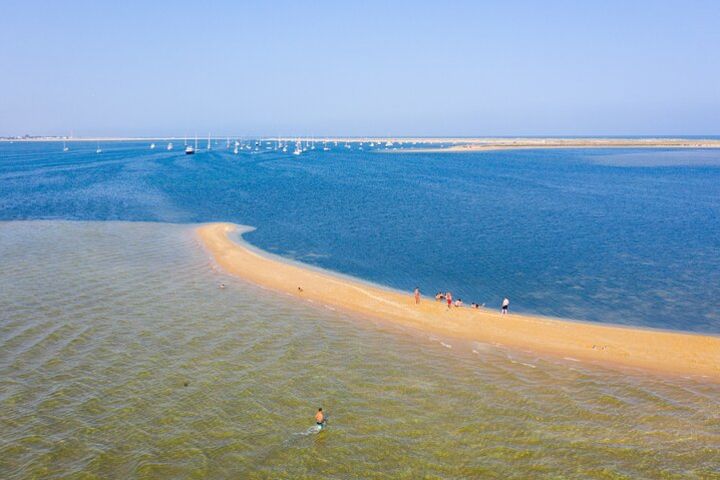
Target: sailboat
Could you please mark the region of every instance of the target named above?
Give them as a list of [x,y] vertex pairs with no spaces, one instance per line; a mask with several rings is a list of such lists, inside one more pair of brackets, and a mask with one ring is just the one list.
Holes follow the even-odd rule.
[[208,134],[208,137],[207,150],[211,150],[211,141],[210,134]]
[[64,139],[63,141],[63,152],[65,152],[69,151],[69,149],[66,145],[66,143]]
[[168,152],[169,151],[173,149],[173,143],[171,142],[169,142],[166,148],[167,148]]
[[194,154],[197,147],[197,137],[195,137],[195,147],[194,147],[191,145],[187,145],[185,149],[185,153],[186,155],[190,155]]
[[151,143],[150,148],[151,149],[155,149],[156,146],[155,143]]
[[98,154],[102,153],[102,149],[99,146],[99,142],[98,142],[96,150],[97,155]]

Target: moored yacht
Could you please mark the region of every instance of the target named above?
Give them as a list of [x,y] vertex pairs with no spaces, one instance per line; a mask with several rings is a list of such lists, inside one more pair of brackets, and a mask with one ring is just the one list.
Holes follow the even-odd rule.
[[185,154],[189,155],[195,153],[197,149],[197,144],[198,140],[196,135],[195,140],[195,144],[194,146],[190,145],[187,145],[185,149]]

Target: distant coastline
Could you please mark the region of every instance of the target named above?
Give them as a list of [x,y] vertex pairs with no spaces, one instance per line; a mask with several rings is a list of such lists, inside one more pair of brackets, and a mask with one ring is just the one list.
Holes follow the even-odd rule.
[[420,148],[412,150],[419,152],[467,152],[520,149],[548,149],[571,148],[689,148],[715,149],[720,147],[720,140],[716,139],[664,138],[525,138],[499,139],[475,139],[437,148]]
[[[352,137],[305,136],[301,137],[273,136],[214,136],[210,138],[216,141],[239,138],[256,140],[292,142],[301,139],[305,141],[311,139],[315,142],[372,143],[388,151],[417,152],[471,152],[522,149],[596,148],[646,148],[711,149],[720,148],[720,138],[684,137],[520,137],[399,137],[395,136],[383,137],[376,136]],[[147,137],[86,137],[48,136],[32,136],[27,135],[20,137],[0,137],[0,142],[110,142],[133,141],[177,141],[190,138],[181,136]]]
[[442,303],[426,297],[418,306],[414,304],[411,293],[405,294],[310,267],[289,262],[230,239],[229,235],[235,232],[245,233],[251,228],[216,222],[199,227],[196,234],[217,263],[226,271],[256,284],[294,296],[298,299],[387,320],[416,329],[445,336],[527,350],[580,361],[634,368],[661,373],[720,380],[720,337],[715,336],[572,321],[522,314],[501,315],[493,309],[448,308]]

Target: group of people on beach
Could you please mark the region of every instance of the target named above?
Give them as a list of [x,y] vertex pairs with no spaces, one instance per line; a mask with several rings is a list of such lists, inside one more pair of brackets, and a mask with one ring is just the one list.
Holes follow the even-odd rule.
[[[448,309],[455,307],[455,308],[459,308],[465,305],[460,297],[453,302],[452,292],[448,291],[446,292],[438,291],[435,296],[435,300],[439,302],[446,302]],[[510,300],[506,296],[501,303],[501,314],[508,314]],[[419,305],[421,296],[419,288],[417,286],[414,291],[414,295],[415,303]],[[479,304],[474,302],[470,304],[470,308],[478,309],[485,306],[485,303]]]

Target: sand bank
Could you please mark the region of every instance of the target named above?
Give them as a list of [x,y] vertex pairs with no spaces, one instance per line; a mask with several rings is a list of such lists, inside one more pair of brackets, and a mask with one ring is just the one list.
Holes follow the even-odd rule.
[[720,140],[708,139],[655,139],[651,138],[631,139],[612,139],[592,138],[580,139],[544,138],[528,139],[517,138],[513,139],[471,139],[463,141],[456,141],[436,147],[433,142],[424,148],[403,149],[402,151],[425,152],[468,152],[525,149],[561,149],[584,148],[657,148],[682,149],[713,149],[720,148]]
[[[676,148],[707,149],[720,148],[720,139],[688,138],[657,138],[647,137],[637,138],[599,137],[573,138],[551,137],[476,137],[472,138],[454,137],[320,137],[313,139],[317,142],[358,142],[377,143],[379,147],[386,147],[389,151],[408,152],[463,152],[519,149],[593,148]],[[280,138],[284,141],[295,141],[291,138]]]
[[261,286],[350,312],[377,317],[413,328],[438,334],[443,336],[504,346],[590,362],[636,368],[663,373],[703,377],[720,381],[720,337],[569,321],[537,316],[514,314],[503,316],[497,312],[486,309],[456,308],[450,309],[433,299],[424,298],[419,305],[415,304],[411,294],[404,294],[313,268],[287,262],[260,251],[244,243],[231,240],[228,235],[233,232],[243,233],[252,229],[229,224],[209,224],[197,228],[197,235],[219,265],[228,272]]

